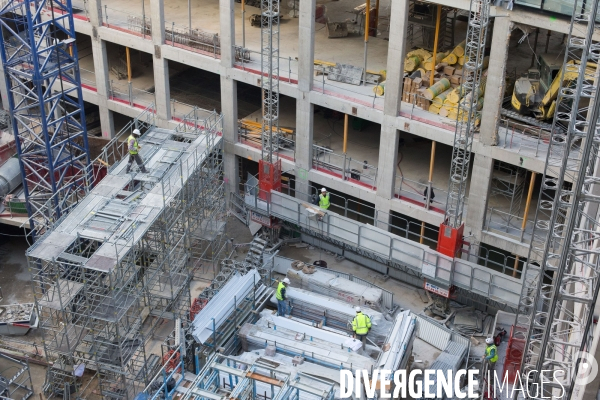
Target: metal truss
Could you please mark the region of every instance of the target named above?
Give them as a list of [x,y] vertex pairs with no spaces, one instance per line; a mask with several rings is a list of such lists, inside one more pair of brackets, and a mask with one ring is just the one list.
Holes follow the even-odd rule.
[[46,216],[49,212],[40,212],[48,205],[47,200],[60,190],[64,196],[54,198],[50,212],[58,218],[75,202],[84,197],[91,182],[91,167],[82,95],[71,0],[37,0],[33,1],[9,0],[3,2],[0,11],[0,54],[4,70],[13,131],[15,136],[27,206],[33,237],[42,233],[50,225],[48,220],[33,218],[33,215]]
[[[549,376],[559,377],[565,392],[561,398],[569,399],[585,387],[585,381],[578,380],[577,376],[582,359],[580,352],[588,349],[594,309],[600,287],[599,262],[597,255],[598,242],[600,238],[598,170],[600,136],[598,130],[598,118],[600,114],[597,65],[600,54],[600,44],[591,40],[597,29],[598,0],[590,1],[575,1],[562,74],[576,74],[576,81],[564,80],[559,91],[548,152],[528,260],[525,270],[521,297],[516,320],[519,335],[514,337],[524,343],[521,371],[523,375],[533,370],[531,382],[539,382]],[[562,389],[547,383],[541,396],[561,395]],[[536,371],[547,370],[544,378]]]
[[478,98],[477,94],[481,80],[483,69],[483,63],[490,9],[490,0],[471,0],[467,35],[465,47],[465,63],[463,67],[463,81],[459,90],[466,94],[459,104],[459,108],[454,140],[446,212],[446,223],[457,229],[462,223],[468,174],[469,170],[472,144],[476,125],[477,104]]
[[263,105],[262,109],[263,113],[262,128],[262,159],[270,163],[273,163],[273,153],[277,151],[278,147],[277,133],[279,132],[279,44],[280,12],[278,0],[261,0],[261,72],[262,76],[261,83]]

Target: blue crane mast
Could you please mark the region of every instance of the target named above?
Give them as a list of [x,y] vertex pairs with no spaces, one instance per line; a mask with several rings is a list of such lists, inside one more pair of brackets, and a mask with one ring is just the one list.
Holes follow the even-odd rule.
[[48,228],[84,196],[93,181],[85,119],[71,0],[7,0],[0,9],[0,54],[6,82],[9,111],[18,154],[31,233],[34,239]]

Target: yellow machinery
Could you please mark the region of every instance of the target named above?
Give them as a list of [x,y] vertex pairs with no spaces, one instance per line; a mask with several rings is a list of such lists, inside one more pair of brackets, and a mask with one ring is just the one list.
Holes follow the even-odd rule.
[[[532,114],[539,120],[551,119],[553,117],[556,105],[556,99],[561,83],[563,57],[554,55],[545,54],[538,58],[538,69],[530,69],[527,74],[516,81],[511,101],[513,108],[522,115]],[[569,83],[577,79],[579,70],[568,70],[564,75],[564,80]],[[596,65],[589,63],[585,74],[595,75]],[[566,65],[574,65],[572,60]]]

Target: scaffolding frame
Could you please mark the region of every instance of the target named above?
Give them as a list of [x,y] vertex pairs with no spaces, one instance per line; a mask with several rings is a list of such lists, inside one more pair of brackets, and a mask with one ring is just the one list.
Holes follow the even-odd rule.
[[[80,366],[97,371],[99,390],[104,397],[131,399],[147,385],[158,368],[159,356],[151,353],[151,339],[163,320],[181,320],[187,326],[190,316],[190,284],[193,274],[192,250],[194,234],[198,235],[219,224],[225,213],[222,155],[222,115],[206,111],[207,118],[200,120],[188,115],[175,131],[155,127],[151,108],[126,126],[103,150],[94,163],[94,177],[97,186],[68,214],[56,220],[53,226],[28,249],[27,255],[46,356],[54,364],[48,370],[44,391],[49,394],[59,394],[68,386],[81,387],[73,372]],[[135,128],[142,130],[140,153],[150,173],[126,173],[127,155],[125,140]]]
[[[302,396],[315,399],[332,400],[335,394],[335,383],[300,372],[294,373],[283,371],[279,368],[280,363],[264,358],[259,358],[252,363],[243,362],[233,357],[215,354],[198,374],[187,379],[183,374],[168,374],[166,371],[157,375],[156,380],[157,384],[149,385],[144,393],[151,399],[169,398],[176,391],[181,393],[180,400],[221,399],[226,398],[256,400],[260,399],[283,400],[300,399]],[[168,379],[177,377],[176,386],[169,390]],[[257,383],[270,391],[264,395],[257,390]],[[177,387],[185,378],[189,383],[184,387]]]
[[33,396],[34,393],[29,364],[27,358],[23,362],[1,353],[0,354],[0,361],[2,361],[3,368],[0,372],[0,398],[25,400]]
[[[562,73],[577,74],[576,82],[561,85],[558,95],[539,201],[517,315],[514,343],[522,348],[522,375],[531,372],[530,385],[544,380],[539,371],[543,369],[560,382],[564,389],[563,398],[570,398],[574,393],[585,389],[587,378],[578,376],[580,364],[590,362],[584,352],[589,350],[594,309],[600,288],[599,261],[597,251],[600,228],[598,218],[600,198],[598,194],[598,167],[599,155],[598,118],[600,114],[600,99],[598,62],[600,45],[592,40],[598,26],[597,19],[599,0],[588,2],[575,0]],[[549,385],[539,396],[550,396],[555,385]]]
[[491,187],[490,191],[492,196],[498,196],[507,200],[509,204],[505,216],[504,220],[507,230],[511,225],[511,221],[519,216],[525,185],[526,169],[495,160],[492,175]]
[[262,136],[261,159],[269,163],[274,163],[273,155],[277,153],[279,145],[278,143],[279,121],[279,53],[280,37],[279,33],[280,25],[280,8],[278,0],[261,0],[261,73],[262,77],[261,81],[262,97]]

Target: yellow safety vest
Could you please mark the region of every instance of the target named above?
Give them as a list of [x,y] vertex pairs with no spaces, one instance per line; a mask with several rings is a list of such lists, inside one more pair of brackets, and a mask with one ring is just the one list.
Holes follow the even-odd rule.
[[321,193],[319,196],[319,204],[320,208],[325,209],[325,210],[329,208],[330,204],[330,196],[328,192],[324,197]]
[[[138,154],[138,143],[136,138],[132,135],[130,135],[127,142],[129,151],[130,154],[134,155]],[[133,150],[129,149],[129,144],[132,140],[134,141]]]
[[285,286],[283,282],[280,282],[277,289],[276,294],[276,299],[280,301],[282,301],[284,300],[283,296],[282,289],[285,289]]
[[492,348],[493,349],[495,350],[495,356],[488,360],[491,362],[497,362],[498,358],[498,353],[497,348],[495,345],[491,345],[487,347],[486,346],[485,355],[486,359],[490,356]]
[[370,318],[366,315],[362,313],[357,313],[352,323],[352,327],[354,332],[358,335],[366,335],[371,327],[372,326]]

